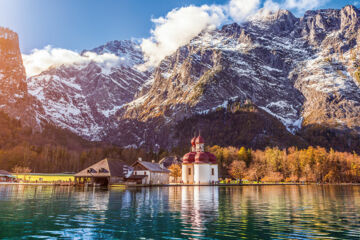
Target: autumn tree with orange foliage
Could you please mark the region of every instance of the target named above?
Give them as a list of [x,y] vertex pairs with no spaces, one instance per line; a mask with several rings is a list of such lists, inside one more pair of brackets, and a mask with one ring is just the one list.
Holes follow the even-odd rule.
[[321,147],[313,147],[311,146],[306,149],[298,149],[294,147],[286,149],[280,149],[276,147],[263,150],[254,150],[242,148],[238,149],[233,147],[226,147],[224,148],[217,146],[207,148],[217,156],[219,164],[220,177],[224,178],[230,176],[236,179],[245,179],[250,181],[277,182],[299,182],[334,183],[360,183],[360,158],[356,153],[340,152],[334,151],[333,149],[327,150]]
[[13,173],[30,173],[31,171],[32,170],[28,167],[16,166],[10,171]]
[[234,178],[238,180],[240,180],[241,183],[243,178],[244,178],[246,171],[246,163],[243,161],[236,160],[231,163],[229,170],[229,174]]
[[179,179],[182,175],[182,170],[180,165],[176,164],[173,164],[167,169],[170,170],[170,176],[174,178],[176,183],[177,181],[178,183],[178,177]]

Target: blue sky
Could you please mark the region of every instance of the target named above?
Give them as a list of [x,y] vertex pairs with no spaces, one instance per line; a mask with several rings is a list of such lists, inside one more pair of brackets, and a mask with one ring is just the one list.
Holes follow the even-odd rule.
[[[229,0],[212,0],[208,1],[204,0],[0,0],[0,25],[10,28],[18,33],[20,38],[20,46],[23,53],[28,53],[35,48],[43,49],[46,45],[78,51],[85,49],[90,49],[111,40],[117,40],[135,38],[146,38],[150,36],[150,29],[155,27],[150,18],[157,18],[165,15],[173,9],[187,6],[191,4],[198,6],[205,4],[216,4],[220,5],[227,4]],[[330,0],[326,3],[318,8],[340,8],[348,4],[356,4],[356,1],[338,0]]]

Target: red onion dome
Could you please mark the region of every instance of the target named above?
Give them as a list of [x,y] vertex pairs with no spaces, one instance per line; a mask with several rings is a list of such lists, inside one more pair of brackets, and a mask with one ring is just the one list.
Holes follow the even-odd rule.
[[212,164],[216,164],[217,162],[216,156],[214,154],[207,152],[206,152],[209,158],[209,162]]
[[191,139],[191,145],[194,146],[195,146],[195,143],[196,137],[195,137]]
[[183,163],[191,163],[195,162],[195,154],[197,153],[193,152],[190,152],[186,154],[183,156]]
[[207,154],[208,153],[202,152],[197,152],[195,156],[195,163],[209,163],[209,158]]
[[200,135],[196,138],[195,143],[198,144],[203,144],[204,142],[203,136],[202,138]]

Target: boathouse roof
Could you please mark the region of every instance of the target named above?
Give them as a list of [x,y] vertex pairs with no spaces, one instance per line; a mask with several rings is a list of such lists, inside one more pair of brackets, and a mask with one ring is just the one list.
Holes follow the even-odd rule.
[[76,174],[75,173],[75,177],[126,177],[130,176],[133,170],[133,168],[129,166],[120,160],[106,158],[92,165]]
[[0,170],[0,177],[9,177],[14,178],[14,176],[10,173],[4,170]]

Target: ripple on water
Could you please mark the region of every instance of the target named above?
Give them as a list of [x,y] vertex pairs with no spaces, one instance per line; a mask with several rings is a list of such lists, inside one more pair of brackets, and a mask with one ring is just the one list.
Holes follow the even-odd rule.
[[257,186],[235,187],[180,187],[128,189],[124,191],[82,190],[60,187],[43,187],[39,188],[28,186],[20,188],[1,186],[0,191],[0,238],[37,238],[56,239],[60,238],[69,239],[177,239],[360,239],[360,186]]

